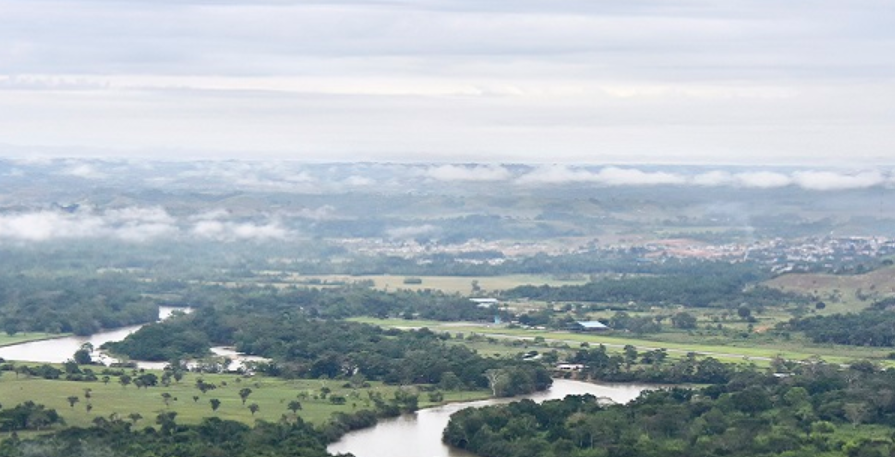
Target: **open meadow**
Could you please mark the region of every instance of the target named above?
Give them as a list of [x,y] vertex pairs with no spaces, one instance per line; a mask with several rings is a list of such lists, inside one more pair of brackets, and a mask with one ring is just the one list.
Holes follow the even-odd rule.
[[[126,420],[135,413],[142,417],[135,424],[139,427],[154,425],[156,416],[164,412],[177,412],[176,421],[183,423],[199,423],[203,417],[216,417],[252,424],[257,420],[276,421],[285,415],[291,417],[290,402],[298,401],[302,407],[296,414],[304,420],[316,424],[324,423],[334,412],[350,412],[371,407],[368,393],[380,393],[385,400],[391,399],[397,387],[371,381],[366,388],[343,387],[346,381],[324,380],[291,380],[261,376],[244,377],[233,374],[209,374],[187,373],[180,382],[173,382],[167,387],[161,386],[138,388],[134,385],[122,386],[114,376],[109,383],[50,380],[17,376],[11,372],[0,372],[0,398],[5,409],[30,400],[57,410],[69,426],[90,426],[95,418],[116,415]],[[444,392],[443,402],[488,398],[489,393],[485,391]],[[196,381],[200,379],[217,387],[203,394],[196,386]],[[420,392],[419,400],[422,407],[433,405],[425,392]],[[246,388],[251,390],[243,406],[240,391]],[[330,399],[334,397],[344,397],[345,404],[335,404]],[[211,399],[220,400],[218,410],[212,409]],[[249,407],[255,403],[259,409],[253,414]],[[324,399],[324,389],[330,390]],[[167,403],[164,394],[170,395]]]
[[825,303],[826,307],[818,312],[825,315],[839,313],[858,312],[870,305],[873,301],[886,297],[895,295],[895,266],[888,266],[862,274],[848,275],[838,275],[823,273],[797,273],[782,275],[766,282],[765,285],[786,291],[815,296]]
[[12,335],[5,333],[0,334],[0,347],[24,343],[34,341],[57,338],[67,336],[70,334],[54,334],[35,332],[28,332],[26,333],[16,333]]
[[[330,285],[337,285],[366,282],[371,281],[374,289],[389,291],[402,289],[415,291],[424,290],[434,290],[449,293],[480,295],[485,296],[490,292],[506,290],[525,285],[548,285],[552,286],[573,285],[580,285],[587,282],[587,277],[580,275],[572,279],[562,279],[547,275],[512,275],[490,276],[411,276],[389,275],[288,275],[275,278],[270,278],[267,283],[279,286],[299,285],[303,286],[326,287]],[[473,289],[474,282],[478,289]]]
[[584,333],[565,331],[529,329],[493,324],[421,321],[393,319],[353,318],[352,320],[388,327],[405,328],[425,327],[437,332],[448,332],[455,336],[459,334],[468,339],[472,335],[483,336],[484,340],[477,338],[462,342],[485,354],[504,355],[534,350],[541,351],[566,347],[574,349],[584,344],[591,346],[604,345],[611,352],[621,352],[625,346],[630,345],[642,351],[662,348],[667,349],[670,357],[682,357],[692,352],[702,356],[710,356],[728,363],[753,363],[760,366],[767,366],[776,357],[798,361],[820,357],[826,362],[846,364],[853,360],[868,359],[885,366],[895,366],[887,357],[892,351],[887,348],[871,348],[835,345],[816,345],[806,341],[796,339],[789,341],[760,337],[735,339],[721,336],[703,336],[693,333],[678,331],[669,331],[657,334],[636,336],[616,333]]

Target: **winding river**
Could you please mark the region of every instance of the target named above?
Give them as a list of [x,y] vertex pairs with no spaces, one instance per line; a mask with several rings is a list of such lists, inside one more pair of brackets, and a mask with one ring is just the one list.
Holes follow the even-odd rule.
[[528,398],[538,402],[553,399],[560,399],[571,394],[591,394],[595,396],[608,398],[617,403],[626,403],[637,397],[641,391],[656,387],[637,384],[594,384],[577,381],[557,379],[548,391],[510,399],[495,399],[453,404],[422,410],[395,418],[382,420],[374,427],[349,433],[339,441],[330,445],[328,451],[333,454],[344,453],[351,453],[358,457],[471,457],[475,455],[446,446],[441,441],[442,432],[447,425],[451,414],[465,408],[486,406],[514,401],[524,398]]
[[[553,399],[559,399],[571,394],[589,394],[610,399],[618,403],[625,403],[637,397],[641,391],[656,387],[636,384],[595,384],[576,381],[557,379],[548,391],[510,399],[495,399],[451,404],[422,410],[395,418],[382,420],[374,427],[349,433],[328,448],[330,454],[351,453],[358,457],[473,457],[470,453],[448,447],[441,442],[441,435],[449,420],[451,414],[465,408],[492,405],[528,398],[538,402]],[[2,359],[52,363],[61,363],[69,359],[83,344],[89,342],[96,348],[109,341],[119,341],[139,329],[141,324],[101,332],[88,336],[71,336],[0,347],[0,355]],[[176,311],[192,311],[188,308],[160,307],[159,319],[164,320]],[[237,358],[237,354],[226,348],[213,348],[215,354]],[[161,368],[165,363],[139,362],[139,367],[152,368]],[[94,355],[106,363],[115,361],[106,355]]]
[[[88,342],[97,348],[106,342],[119,341],[138,330],[143,325],[134,325],[100,332],[87,336],[72,336],[31,342],[0,347],[0,357],[7,360],[13,360],[52,363],[62,363],[71,358],[75,352],[84,344]],[[176,311],[190,312],[191,308],[183,308],[160,306],[159,311],[159,320],[163,320],[169,317]],[[109,356],[94,354],[106,363],[113,361]],[[144,368],[155,368],[155,364],[151,362],[141,363]],[[166,365],[161,362],[160,367]]]

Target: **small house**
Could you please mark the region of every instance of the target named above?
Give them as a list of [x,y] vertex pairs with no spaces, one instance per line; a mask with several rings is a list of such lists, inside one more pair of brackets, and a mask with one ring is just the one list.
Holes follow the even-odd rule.
[[479,308],[490,308],[495,305],[499,305],[499,301],[494,298],[471,298],[470,301],[476,303]]
[[578,321],[570,325],[570,330],[582,332],[595,332],[606,331],[611,330],[611,328],[599,321]]

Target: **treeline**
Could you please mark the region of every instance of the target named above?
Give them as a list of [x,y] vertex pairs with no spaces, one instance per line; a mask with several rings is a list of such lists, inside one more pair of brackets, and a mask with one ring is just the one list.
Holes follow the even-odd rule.
[[135,369],[131,370],[129,375],[123,368],[104,368],[98,373],[91,368],[79,366],[76,362],[70,360],[62,364],[62,370],[50,364],[32,365],[17,365],[13,363],[5,363],[0,366],[0,371],[14,372],[17,379],[20,376],[39,378],[50,380],[63,380],[89,383],[102,381],[105,385],[114,379],[124,387],[132,383],[138,388],[143,387],[147,388],[157,386],[160,381],[163,386],[169,386],[172,378],[178,381],[182,378],[183,372],[176,369],[166,368],[163,373],[161,379],[154,373]]
[[10,408],[0,410],[0,431],[7,432],[12,432],[30,430],[40,431],[55,425],[64,425],[65,422],[55,409],[47,409],[44,405],[36,403],[32,401],[27,401]]
[[123,341],[106,343],[102,348],[107,349],[116,354],[123,354],[134,360],[155,361],[168,361],[187,358],[200,358],[210,355],[210,349],[212,342],[207,333],[202,331],[195,331],[189,318],[178,319],[173,318],[161,323],[155,323],[143,326],[134,334],[127,337]]
[[94,274],[53,276],[14,274],[7,272],[0,275],[0,325],[5,332],[11,335],[20,332],[74,333],[78,335],[88,335],[105,328],[112,328],[155,321],[159,312],[157,302],[143,295],[144,286],[133,278],[122,274]]
[[69,428],[52,434],[25,440],[14,438],[4,440],[0,445],[0,457],[24,457],[29,456],[56,457],[89,457],[98,456],[121,457],[150,457],[161,456],[182,457],[205,456],[250,457],[262,456],[267,457],[330,457],[325,448],[327,441],[323,433],[298,418],[285,419],[275,423],[260,421],[253,427],[234,421],[220,419],[215,417],[203,419],[199,425],[185,425],[177,422],[177,412],[162,412],[155,420],[156,428],[148,426],[139,430],[131,422],[117,416],[95,418],[91,428]]
[[830,343],[847,345],[885,347],[895,347],[895,312],[877,309],[869,309],[859,313],[837,314],[826,316],[814,316],[798,319],[793,319],[786,323],[777,325],[780,331],[800,331],[817,343]]
[[694,307],[718,307],[735,308],[746,302],[756,308],[788,302],[808,302],[806,297],[762,286],[748,287],[764,278],[756,269],[746,266],[729,265],[725,267],[713,265],[708,268],[695,268],[689,273],[655,276],[641,276],[616,279],[602,279],[577,286],[521,286],[507,291],[504,295],[511,298],[525,298],[548,301],[578,301],[623,303],[632,302],[657,306],[672,305],[682,305]]
[[537,404],[528,400],[505,405],[466,409],[454,414],[443,435],[444,442],[485,457],[705,457],[722,455],[734,457],[845,455],[852,456],[889,456],[895,449],[892,432],[895,421],[895,399],[891,387],[895,381],[895,370],[879,371],[870,363],[858,363],[847,369],[821,364],[802,364],[792,376],[782,377],[747,371],[738,372],[726,383],[695,390],[677,388],[646,392],[628,405],[601,405],[594,396],[569,396],[564,399]]
[[196,342],[208,344],[233,345],[241,352],[271,358],[273,363],[259,365],[258,369],[272,375],[291,377],[343,379],[359,376],[392,384],[441,384],[450,389],[484,389],[492,386],[485,374],[488,370],[506,370],[512,383],[497,394],[508,396],[546,389],[552,382],[548,371],[538,363],[521,361],[510,358],[500,359],[484,357],[462,345],[448,344],[449,335],[435,333],[428,330],[404,331],[351,322],[308,318],[300,314],[283,314],[249,307],[245,308],[218,309],[211,307],[202,308],[189,315],[146,326],[120,342],[106,345],[111,352],[133,358],[158,355],[149,360],[164,360],[189,358]]
[[179,304],[184,304],[195,308],[214,307],[224,309],[239,308],[247,312],[288,316],[302,315],[314,318],[338,319],[356,316],[391,317],[403,317],[445,321],[463,321],[493,320],[494,310],[481,308],[464,296],[432,290],[413,291],[407,290],[382,291],[371,289],[365,284],[334,287],[300,287],[278,288],[266,286],[244,286],[236,288],[213,285],[172,284],[167,289],[177,295]]
[[[594,246],[591,250],[569,254],[551,255],[542,253],[520,258],[507,258],[497,250],[482,250],[450,254],[421,252],[411,258],[381,254],[370,255],[351,252],[340,244],[319,239],[312,241],[293,241],[285,245],[279,242],[223,243],[212,241],[166,239],[136,244],[113,240],[71,240],[43,243],[26,247],[0,246],[0,266],[7,271],[35,272],[44,275],[92,274],[98,271],[119,271],[137,277],[151,278],[155,281],[182,280],[211,281],[240,280],[259,280],[258,271],[283,271],[311,275],[341,274],[348,275],[386,274],[412,276],[494,276],[512,274],[556,275],[627,274],[665,275],[686,274],[693,269],[708,271],[726,267],[729,263],[694,259],[669,259],[646,260],[647,250],[639,247],[607,249]],[[759,272],[767,268],[755,262],[749,266]],[[333,239],[333,234],[325,234],[326,239]],[[153,287],[153,283],[143,283],[147,287]]]
[[328,442],[334,442],[350,431],[358,430],[375,426],[380,418],[393,418],[405,413],[411,413],[418,410],[418,394],[402,389],[396,389],[393,398],[387,400],[380,394],[367,393],[374,404],[371,410],[363,409],[351,413],[339,412],[333,413],[327,422],[318,428]]
[[580,375],[588,379],[611,382],[641,382],[671,384],[689,383],[700,384],[711,384],[726,383],[738,373],[738,366],[733,364],[725,364],[712,357],[697,359],[693,352],[682,358],[669,359],[665,349],[656,349],[641,351],[630,345],[626,346],[620,354],[609,354],[604,345],[592,349],[580,349],[568,360],[572,363],[584,365]]
[[[521,258],[506,258],[501,254],[491,251],[472,252],[465,255],[421,253],[411,258],[385,255],[365,255],[342,253],[336,262],[325,257],[298,260],[287,265],[264,265],[263,261],[256,262],[256,269],[282,268],[308,275],[344,274],[353,275],[369,275],[384,274],[414,276],[494,276],[516,274],[554,275],[559,276],[575,274],[594,275],[602,274],[663,275],[686,274],[693,269],[708,271],[729,266],[729,262],[671,258],[652,261],[644,258],[648,252],[642,248],[627,248],[618,250],[596,249],[578,253],[554,255],[541,253]],[[749,263],[758,273],[767,269],[756,263]]]

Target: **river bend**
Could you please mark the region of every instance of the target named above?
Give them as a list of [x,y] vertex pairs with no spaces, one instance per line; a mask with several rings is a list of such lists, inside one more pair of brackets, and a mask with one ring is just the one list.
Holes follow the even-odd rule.
[[596,384],[577,381],[557,379],[548,391],[507,399],[493,399],[462,403],[456,403],[422,410],[395,418],[381,420],[376,426],[346,434],[341,440],[329,446],[328,451],[333,454],[344,453],[351,453],[358,457],[473,457],[473,454],[444,445],[441,440],[442,432],[446,428],[451,414],[467,407],[479,407],[510,402],[528,398],[538,402],[563,398],[568,395],[579,394],[589,394],[610,399],[617,403],[626,403],[634,399],[644,390],[651,389],[656,387],[640,384]]

